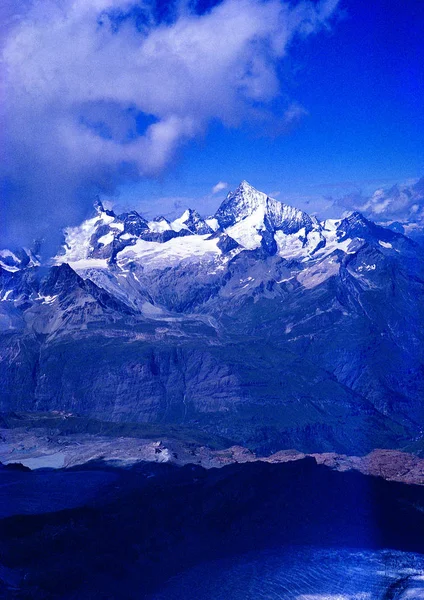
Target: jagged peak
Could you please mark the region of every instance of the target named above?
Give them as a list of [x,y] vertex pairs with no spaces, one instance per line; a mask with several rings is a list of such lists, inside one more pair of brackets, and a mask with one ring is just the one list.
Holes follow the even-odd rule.
[[246,180],[242,180],[235,190],[232,193],[231,191],[227,194],[227,198],[235,196],[241,194],[253,197],[259,199],[263,201],[268,198],[267,194],[259,190],[253,186]]
[[361,212],[357,211],[353,211],[342,219],[338,227],[339,232],[344,232],[349,233],[353,235],[359,235],[361,231],[369,230],[370,231],[375,231],[375,228],[378,227],[376,224],[366,218]]
[[237,189],[250,191],[259,192],[259,191],[246,180],[242,180],[239,185]]
[[218,209],[214,216],[218,221],[221,228],[224,229],[233,225],[249,217],[257,211],[261,213],[261,219],[270,223],[272,228],[285,230],[288,233],[294,232],[304,227],[308,230],[312,229],[314,223],[309,215],[301,210],[283,203],[273,198],[255,188],[244,179],[236,189],[228,194],[226,198]]
[[198,212],[197,210],[191,208],[187,208],[180,217],[172,222],[172,226],[177,232],[184,228],[188,229],[191,233],[200,235],[209,234],[213,232],[212,228],[205,221]]
[[218,221],[221,227],[225,228],[232,225],[236,222],[245,218],[254,212],[260,206],[266,207],[267,195],[253,188],[247,181],[243,180],[235,190],[228,193],[225,199],[221,204],[214,216]]
[[230,191],[227,195],[225,200],[221,204],[216,214],[227,207],[230,203],[243,206],[247,210],[254,210],[259,207],[267,208],[272,207],[284,208],[294,213],[305,214],[302,210],[284,203],[267,195],[266,193],[259,190],[250,184],[247,180],[243,180],[234,191]]
[[48,273],[42,283],[41,289],[42,293],[56,293],[60,291],[67,292],[74,285],[75,285],[84,281],[68,263],[64,262],[59,265],[55,265],[50,268]]
[[99,197],[97,196],[93,204],[96,211],[96,212],[100,214],[100,213],[105,212],[104,207]]
[[189,219],[204,220],[203,218],[197,210],[192,208],[186,208],[182,214],[178,218],[179,221],[185,221]]
[[339,242],[349,237],[362,239],[372,244],[377,244],[383,242],[390,242],[403,240],[404,243],[411,244],[412,240],[404,236],[401,232],[393,230],[387,227],[384,227],[369,220],[361,212],[355,211],[343,218],[337,228],[337,235]]
[[200,214],[196,209],[189,208],[188,207],[184,213],[186,216],[187,214],[187,218],[190,217],[203,220],[203,219]]
[[105,214],[112,217],[116,217],[115,213],[111,210],[110,209],[106,209],[100,199],[98,195],[94,201],[93,205],[96,212],[99,215]]
[[361,222],[365,224],[369,223],[368,219],[366,219],[362,213],[358,211],[352,211],[346,218],[345,216],[346,221],[347,221],[351,223],[356,222],[354,223]]
[[139,214],[136,210],[133,210],[128,212],[120,214],[119,216],[119,220],[124,221],[137,221],[146,222],[147,224],[147,220]]

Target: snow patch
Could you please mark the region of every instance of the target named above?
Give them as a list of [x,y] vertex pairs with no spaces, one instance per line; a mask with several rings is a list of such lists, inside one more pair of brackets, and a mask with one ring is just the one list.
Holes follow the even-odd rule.
[[157,221],[150,221],[148,224],[150,231],[157,233],[162,233],[162,232],[171,230],[172,228],[169,222],[164,218],[161,219]]
[[322,228],[329,231],[336,231],[341,222],[340,220],[334,219],[328,219],[321,222],[321,224]]
[[78,273],[92,268],[97,269],[108,269],[108,264],[107,259],[102,259],[86,258],[88,259],[83,259],[76,261],[71,261],[68,263],[71,267],[74,270]]
[[265,210],[262,205],[251,214],[238,222],[234,225],[226,229],[226,233],[242,246],[248,250],[252,250],[260,247],[262,238],[259,232],[265,230],[264,220],[265,216]]
[[0,259],[0,267],[10,272],[15,272],[19,271],[19,268],[14,266],[11,266],[6,264],[2,261]]
[[215,218],[205,219],[206,224],[215,232],[219,229],[219,224],[217,219]]
[[120,222],[117,221],[110,224],[110,226],[111,228],[116,229],[120,231],[123,231],[124,229],[124,224]]
[[113,243],[114,239],[114,233],[112,232],[110,232],[101,237],[97,240],[99,244],[104,244],[102,245],[107,246],[112,243]]
[[142,311],[146,316],[150,316],[155,317],[162,316],[165,314],[163,310],[161,308],[154,305],[149,302],[144,302],[142,305]]
[[110,225],[116,218],[105,213],[100,213],[94,217],[83,222],[80,226],[65,228],[65,254],[60,256],[55,257],[56,264],[67,262],[73,262],[89,258],[88,257],[93,248],[90,243],[92,237],[98,228],[103,225]]
[[52,296],[48,295],[46,296],[39,294],[38,295],[36,299],[41,301],[45,304],[51,304],[56,300],[58,296],[56,295]]
[[340,265],[334,261],[325,259],[318,264],[304,270],[297,275],[297,280],[307,289],[314,288],[339,272]]
[[281,231],[277,231],[274,236],[277,246],[277,251],[278,255],[284,258],[291,258],[306,257],[308,253],[307,250],[304,249],[302,240],[300,239],[299,232],[292,234],[286,234]]
[[209,235],[193,235],[191,236],[176,237],[164,243],[153,242],[149,242],[139,239],[134,245],[126,247],[122,251],[118,253],[118,264],[121,266],[133,260],[139,260],[145,267],[149,266],[153,268],[168,265],[175,265],[185,259],[198,259],[202,257],[210,255],[210,259],[215,255],[220,255],[221,251],[217,245],[218,239],[207,239]]

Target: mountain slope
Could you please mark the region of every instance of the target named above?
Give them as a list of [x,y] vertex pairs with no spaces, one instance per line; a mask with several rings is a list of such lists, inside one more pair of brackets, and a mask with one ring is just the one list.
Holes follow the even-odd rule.
[[344,219],[321,221],[270,198],[244,182],[226,198],[212,218],[204,220],[190,209],[172,223],[162,218],[150,222],[134,212],[118,216],[97,204],[95,217],[65,232],[65,247],[46,274],[38,265],[0,270],[1,382],[4,393],[0,410],[63,410],[107,420],[191,425],[267,453],[292,446],[309,452],[334,450],[358,454],[379,446],[398,447],[422,435],[424,386],[423,249],[405,236],[374,224],[356,212]]

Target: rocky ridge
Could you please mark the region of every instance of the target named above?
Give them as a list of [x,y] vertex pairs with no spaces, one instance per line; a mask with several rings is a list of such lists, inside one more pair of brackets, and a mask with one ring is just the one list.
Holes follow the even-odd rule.
[[422,249],[408,237],[372,223],[356,212],[344,219],[320,221],[270,198],[244,182],[225,199],[214,216],[206,220],[190,209],[172,223],[161,217],[150,222],[134,211],[120,216],[97,203],[95,216],[65,233],[65,247],[48,270],[34,262],[6,264],[6,251],[0,271],[0,382],[3,390],[0,411],[63,411],[115,422],[158,423],[188,426],[267,455],[293,446],[306,453],[365,454],[375,448],[403,448],[411,439],[419,450],[423,437],[424,262]]
[[[0,463],[4,465],[22,465],[31,469],[56,468],[71,468],[97,461],[103,461],[105,465],[129,467],[139,463],[167,463],[180,466],[189,465],[198,465],[207,469],[260,461],[273,464],[302,460],[306,457],[311,457],[319,464],[341,472],[354,471],[388,480],[417,485],[424,485],[424,459],[410,453],[397,450],[377,449],[364,456],[350,456],[333,452],[321,453],[304,453],[294,449],[281,450],[269,456],[259,456],[247,448],[240,446],[218,448],[205,445],[199,442],[173,438],[168,435],[159,439],[157,435],[142,436],[108,435],[96,433],[70,433],[71,425],[65,425],[71,415],[54,414],[41,416],[33,415],[19,416],[12,427],[0,428]],[[18,426],[21,419],[26,419],[25,426]],[[31,420],[36,427],[30,427]]]

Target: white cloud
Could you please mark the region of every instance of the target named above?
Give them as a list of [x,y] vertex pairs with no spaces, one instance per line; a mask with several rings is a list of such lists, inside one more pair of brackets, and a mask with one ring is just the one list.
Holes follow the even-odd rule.
[[[11,223],[21,215],[16,198],[25,199],[29,219],[41,220],[49,207],[51,221],[79,217],[87,201],[84,196],[90,187],[110,193],[125,179],[158,176],[174,159],[177,151],[184,142],[202,134],[211,120],[219,120],[227,126],[238,126],[242,120],[252,120],[282,92],[277,66],[295,35],[307,35],[325,25],[335,8],[337,0],[322,0],[316,4],[308,0],[293,5],[281,0],[225,0],[202,16],[181,8],[172,23],[156,23],[145,4],[145,25],[140,30],[131,18],[121,19],[119,24],[109,15],[128,11],[136,3],[123,0],[7,0],[0,59],[3,82],[0,124],[3,130],[3,150],[7,158],[0,173],[15,192],[8,208]],[[296,122],[305,111],[295,103],[288,106],[282,118],[284,128]],[[145,131],[140,130],[140,114],[146,117]]]
[[309,113],[306,109],[296,102],[294,102],[289,105],[285,111],[281,120],[280,127],[283,130],[288,131],[297,125],[303,117]]
[[359,192],[347,195],[337,201],[336,204],[350,210],[358,210],[371,219],[376,221],[383,222],[394,221],[420,223],[424,225],[424,178],[413,183],[409,182],[402,185],[395,185],[389,188],[378,188],[371,196],[366,196]]
[[229,185],[228,183],[221,181],[219,181],[212,189],[212,194],[215,194],[223,190],[228,189]]

